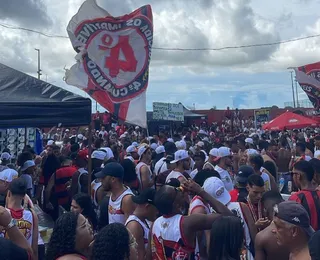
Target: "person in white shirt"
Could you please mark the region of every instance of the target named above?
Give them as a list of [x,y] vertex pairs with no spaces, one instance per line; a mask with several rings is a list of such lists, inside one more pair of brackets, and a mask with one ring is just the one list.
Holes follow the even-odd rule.
[[163,172],[167,170],[165,159],[166,159],[166,155],[164,146],[161,146],[157,147],[155,151],[156,151],[157,156],[162,156],[156,163],[154,169],[154,173],[156,176]]
[[136,171],[138,179],[139,179],[140,187],[139,186],[140,191],[152,187],[154,187],[154,176],[150,168],[151,161],[152,157],[152,153],[150,148],[147,144],[143,144],[139,147],[138,152],[139,158],[139,162],[136,166]]
[[115,162],[113,162],[106,164],[102,171],[95,174],[96,178],[100,178],[101,180],[103,189],[107,192],[111,191],[108,208],[109,224],[114,223],[118,223],[125,224],[126,220],[132,214],[135,209],[135,206],[132,200],[133,194],[129,187],[124,186],[123,182],[124,172],[124,168],[120,164]]
[[228,171],[228,169],[232,167],[232,153],[229,147],[220,147],[218,150],[219,163],[215,166],[215,170],[219,173],[220,177],[224,184],[226,189],[229,191],[233,190],[234,188],[232,180]]
[[209,153],[209,157],[207,161],[204,165],[203,168],[204,169],[214,170],[216,164],[219,158],[218,157],[218,148],[214,148],[212,149],[211,149]]
[[166,179],[166,183],[172,178],[178,179],[179,180],[181,184],[187,181],[187,180],[183,174],[185,172],[190,169],[190,158],[188,152],[184,150],[178,150],[176,153],[175,151],[174,158],[176,160],[169,162],[173,164],[174,163],[176,164],[176,168],[168,175]]
[[194,179],[198,172],[202,170],[204,166],[206,157],[206,155],[203,151],[199,151],[201,152],[195,154],[194,157],[195,165],[195,169],[190,173],[190,177],[193,179]]

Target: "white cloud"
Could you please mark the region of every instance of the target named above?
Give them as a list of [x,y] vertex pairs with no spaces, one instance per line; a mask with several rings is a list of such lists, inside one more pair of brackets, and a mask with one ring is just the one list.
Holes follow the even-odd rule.
[[[262,81],[268,81],[259,72],[282,71],[287,78],[287,67],[301,65],[317,61],[320,53],[320,37],[308,40],[279,45],[255,48],[247,48],[219,51],[173,51],[153,50],[148,95],[148,106],[154,101],[183,102],[191,106],[196,102],[196,107],[214,106],[221,107],[232,106],[233,99],[242,94],[242,100],[239,104],[243,107],[252,107],[267,102],[280,105],[290,100],[290,92],[282,93],[279,89],[288,87],[283,81],[270,84]],[[290,37],[297,37],[320,33],[320,22],[318,18],[316,1],[299,1],[271,0],[267,2],[260,0],[184,0],[169,1],[125,0],[120,2],[116,0],[102,1],[97,1],[112,14],[119,15],[126,13],[144,4],[151,3],[154,14],[154,27],[155,37],[154,46],[173,48],[212,48],[273,42]],[[43,74],[47,74],[50,81],[63,86],[64,66],[70,67],[74,62],[75,53],[68,39],[46,38],[30,32],[1,28],[0,35],[0,62],[36,76],[37,66],[37,54],[33,48],[40,48]],[[12,23],[29,28],[35,28],[48,33],[67,35],[66,30],[67,23],[79,8],[83,0],[72,0],[58,1],[46,0],[40,1],[26,0],[16,9],[10,5],[0,8],[0,22]],[[244,79],[237,78],[240,72],[251,76]],[[223,82],[218,82],[224,73],[229,75]],[[2,0],[11,3],[17,3],[18,0]],[[262,94],[265,100],[258,100]],[[250,77],[256,81],[251,83]],[[289,77],[287,84],[291,84]]]

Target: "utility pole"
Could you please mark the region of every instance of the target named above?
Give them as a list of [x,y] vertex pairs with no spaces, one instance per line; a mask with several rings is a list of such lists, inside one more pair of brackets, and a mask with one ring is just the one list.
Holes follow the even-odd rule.
[[299,103],[298,90],[298,84],[296,78],[295,79],[295,83],[296,95],[297,107],[300,107]]
[[40,79],[40,77],[42,74],[41,75],[40,61],[40,49],[35,48],[35,49],[38,53],[38,69],[37,73],[38,75],[38,79]]
[[292,87],[293,103],[294,108],[296,108],[295,95],[294,90],[293,75],[293,71],[290,71],[291,75]]

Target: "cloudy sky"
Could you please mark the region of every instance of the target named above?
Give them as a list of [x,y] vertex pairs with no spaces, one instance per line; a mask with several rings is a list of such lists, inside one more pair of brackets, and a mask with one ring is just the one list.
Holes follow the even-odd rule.
[[[215,51],[177,51],[153,50],[149,85],[147,93],[147,108],[152,110],[152,102],[181,102],[189,108],[209,109],[215,106],[224,110],[227,106],[235,108],[255,108],[274,105],[283,107],[285,102],[292,101],[290,72],[286,68],[320,61],[320,36],[309,39],[271,46]],[[121,0],[98,0],[99,4],[114,16],[122,15],[148,3],[152,5],[154,18],[154,47],[181,48],[214,48],[275,42],[312,35],[320,34],[319,0],[178,0]],[[30,32],[5,28],[0,26],[0,62],[34,76],[37,70],[37,53],[33,48],[40,48],[43,74],[42,79],[62,87],[81,93],[77,89],[67,86],[63,81],[65,65],[69,69],[74,63],[75,53],[68,39],[60,38],[49,38]],[[67,36],[66,27],[70,19],[77,11],[84,0],[1,0],[0,13],[0,25],[13,25],[36,30],[50,34]],[[299,89],[299,99],[306,99],[305,94]]]

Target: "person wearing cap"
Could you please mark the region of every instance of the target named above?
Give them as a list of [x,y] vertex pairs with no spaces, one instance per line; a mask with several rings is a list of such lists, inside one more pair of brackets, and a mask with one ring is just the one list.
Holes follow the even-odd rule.
[[273,176],[264,168],[263,169],[264,162],[263,157],[259,154],[254,154],[249,156],[248,161],[249,166],[251,166],[254,170],[257,175],[261,176],[264,181],[265,185],[265,191],[273,190],[274,191],[278,191],[278,188],[275,180]]
[[289,259],[302,260],[309,260],[311,259],[308,246],[308,242],[310,238],[314,233],[313,229],[310,225],[310,219],[308,213],[302,205],[296,202],[292,201],[285,201],[280,203],[274,207],[274,216],[273,221],[275,225],[275,233],[276,239],[278,244],[287,247],[290,252]]
[[80,193],[88,193],[88,171],[86,170],[88,163],[88,151],[86,150],[81,150],[77,153],[74,164],[77,169],[77,171],[73,174],[71,184],[71,195],[72,197],[77,194]]
[[257,148],[255,144],[254,145],[254,140],[251,138],[249,137],[245,139],[245,144],[247,149],[255,149]]
[[[196,243],[196,236],[198,231],[206,230],[211,228],[213,222],[219,219],[221,215],[231,216],[232,214],[223,204],[219,202],[202,189],[203,188],[191,180],[187,180],[181,187],[176,187],[165,185],[156,193],[154,201],[157,208],[162,216],[155,221],[151,229],[151,237],[152,259],[170,259],[174,256],[179,256],[179,259],[191,259],[190,257],[194,254]],[[215,212],[207,215],[201,214],[192,214],[188,216],[184,216],[181,214],[183,206],[185,202],[185,192],[198,195],[202,198],[204,202],[209,204]]]
[[[36,213],[31,209],[24,209],[23,205],[23,201],[25,198],[27,191],[27,184],[24,179],[20,178],[16,178],[9,184],[9,188],[6,201],[6,207],[13,217],[17,222],[17,226],[20,231],[24,235],[28,242],[28,244],[32,247],[35,260],[38,256],[38,238],[39,234],[38,225],[38,218]],[[1,234],[5,237],[7,237],[6,231]]]
[[234,187],[228,170],[232,168],[232,154],[230,148],[226,147],[220,147],[218,150],[218,154],[219,160],[218,165],[215,166],[215,170],[220,174],[221,179],[223,182],[227,190],[230,191],[234,189]]
[[212,149],[211,149],[209,153],[209,157],[207,161],[204,165],[203,168],[204,169],[214,170],[215,166],[216,166],[218,159],[219,161],[218,154],[218,148],[214,148]]
[[33,192],[34,188],[33,183],[33,177],[35,173],[36,169],[36,166],[33,160],[27,160],[23,165],[20,170],[21,172],[21,178],[25,180],[26,181],[27,189],[27,195],[31,198],[33,198],[34,194]]
[[10,153],[8,152],[3,152],[1,155],[1,157],[0,172],[4,170],[10,168],[7,165],[10,163],[11,157]]
[[254,243],[257,232],[254,221],[252,217],[249,209],[247,205],[243,203],[235,202],[231,202],[231,197],[228,191],[225,189],[224,184],[219,178],[214,177],[210,177],[205,181],[203,186],[204,190],[227,207],[234,215],[240,218],[243,224],[244,232],[244,247],[242,253],[244,255],[245,259],[252,260],[254,259]]
[[102,184],[100,179],[95,179],[95,175],[96,173],[101,171],[102,169],[102,165],[107,155],[107,153],[103,150],[96,150],[91,154],[92,162],[92,167],[93,169],[92,174],[92,178],[93,180],[91,184],[91,198],[95,207],[96,211],[98,208],[100,203],[107,193],[106,193],[102,187]]
[[61,162],[61,166],[56,172],[52,174],[44,193],[44,201],[46,209],[50,211],[50,215],[52,216],[55,221],[59,216],[59,206],[61,206],[68,211],[70,207],[71,197],[68,191],[70,188],[72,177],[77,170],[77,168],[72,165],[72,160],[68,157],[64,157]]
[[[263,230],[258,233],[255,240],[255,260],[278,259],[289,260],[289,253],[288,249],[284,246],[278,245],[277,241],[276,241],[274,232],[275,226],[273,222],[271,222],[271,224]],[[273,221],[274,213],[274,206],[284,201],[281,195],[278,191],[269,191],[264,194],[262,198],[262,202],[267,213],[269,220]]]
[[161,173],[167,170],[166,164],[165,159],[166,161],[166,154],[165,147],[163,146],[159,146],[156,150],[157,157],[160,159],[156,162],[154,169],[154,174],[157,176]]
[[124,159],[129,159],[133,162],[137,162],[135,161],[138,160],[139,157],[135,146],[131,145],[127,147],[126,150],[126,157],[125,155]]
[[320,191],[315,189],[317,188],[312,183],[314,175],[314,170],[311,163],[303,160],[298,162],[294,165],[293,172],[293,180],[295,184],[299,191],[293,194],[289,198],[289,200],[298,202],[304,206],[310,217],[311,225],[316,231],[320,229]]
[[248,193],[247,188],[248,180],[249,176],[254,174],[254,171],[252,167],[247,165],[243,165],[242,167],[241,165],[235,179],[236,181],[235,189],[230,191],[229,193],[231,197],[231,201],[234,202],[242,202],[247,203],[247,199]]
[[167,183],[171,178],[175,178],[179,180],[181,184],[182,184],[187,181],[187,180],[184,175],[184,172],[188,171],[190,168],[190,158],[188,152],[184,150],[178,150],[174,155],[174,160],[169,163],[171,163],[176,165],[175,169],[167,176],[166,181]]
[[138,152],[139,158],[139,162],[136,166],[136,173],[138,177],[140,186],[139,189],[141,191],[148,188],[154,187],[154,177],[155,177],[150,168],[150,166],[152,154],[151,150],[149,146],[145,144],[143,144],[139,147]]
[[12,169],[6,169],[0,172],[0,206],[1,206],[5,207],[6,199],[7,192],[9,188],[9,184],[16,178],[18,178],[18,172]]
[[138,259],[146,259],[146,256],[151,254],[151,252],[147,253],[149,241],[149,236],[150,228],[149,223],[153,222],[157,219],[158,211],[154,204],[154,199],[156,192],[154,189],[148,188],[143,191],[137,196],[132,196],[132,201],[136,204],[136,208],[132,215],[129,216],[125,224],[127,228],[131,233],[135,239],[137,244],[137,249]]
[[124,224],[128,218],[133,212],[135,208],[132,198],[133,194],[130,188],[126,187],[123,183],[124,173],[124,169],[119,163],[111,162],[106,164],[104,168],[100,172],[96,173],[95,177],[101,179],[103,189],[107,192],[111,192],[109,200],[108,215],[109,220],[109,224],[114,223],[119,223]]

